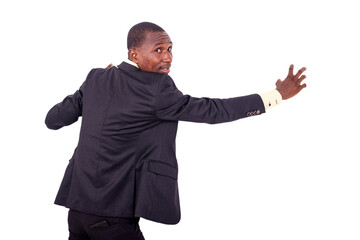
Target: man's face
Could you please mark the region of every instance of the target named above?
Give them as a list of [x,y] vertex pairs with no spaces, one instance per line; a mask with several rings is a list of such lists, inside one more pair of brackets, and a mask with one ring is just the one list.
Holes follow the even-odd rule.
[[169,73],[171,65],[172,59],[172,43],[170,38],[166,32],[147,32],[146,37],[144,42],[141,46],[136,48],[130,52],[130,60],[134,61],[138,66],[141,71],[155,72],[160,73]]

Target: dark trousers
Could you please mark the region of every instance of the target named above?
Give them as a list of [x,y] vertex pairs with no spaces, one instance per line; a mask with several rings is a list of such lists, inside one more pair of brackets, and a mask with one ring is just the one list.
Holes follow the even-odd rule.
[[91,215],[83,213],[73,210],[69,210],[68,216],[69,232],[69,240],[144,240],[144,238],[138,224],[140,218],[129,218],[107,217],[103,217]]

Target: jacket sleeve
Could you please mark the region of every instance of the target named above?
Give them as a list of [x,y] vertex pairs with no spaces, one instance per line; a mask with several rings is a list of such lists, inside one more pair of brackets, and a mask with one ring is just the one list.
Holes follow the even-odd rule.
[[196,122],[213,124],[233,121],[242,118],[255,115],[258,115],[265,112],[265,108],[261,97],[257,94],[239,97],[225,99],[209,98],[197,98],[182,94],[182,92],[177,89],[172,79],[167,75],[165,75],[159,85],[156,97],[156,105],[155,109],[157,118],[164,120],[178,120]]
[[56,130],[62,128],[63,126],[67,126],[77,121],[80,116],[82,116],[83,93],[85,82],[75,93],[64,98],[64,100],[51,108],[47,114],[45,121],[46,126],[50,129]]

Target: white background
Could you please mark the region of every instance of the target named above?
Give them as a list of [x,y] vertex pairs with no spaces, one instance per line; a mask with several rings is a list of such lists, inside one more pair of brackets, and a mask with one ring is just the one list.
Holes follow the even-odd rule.
[[67,210],[53,204],[63,173],[77,143],[80,121],[57,131],[48,130],[44,123],[46,113],[52,106],[77,89],[92,68],[106,66],[110,63],[118,64],[127,57],[126,36],[131,26],[142,21],[156,22],[166,30],[174,43],[174,61],[170,74],[182,92],[197,97],[214,97],[223,98],[262,92],[274,89],[276,80],[285,78],[290,64],[294,64],[296,69],[306,66],[307,86],[299,95],[262,115],[225,124],[213,125],[179,122],[177,142],[182,219],[178,225],[172,226],[141,220],[140,225],[147,240],[206,239],[285,240],[360,239],[360,204],[359,103],[360,8],[355,1],[346,0],[256,1],[149,1],[64,1],[1,1],[0,8],[1,40],[0,49],[1,159],[0,178],[1,235],[9,239],[67,239]]

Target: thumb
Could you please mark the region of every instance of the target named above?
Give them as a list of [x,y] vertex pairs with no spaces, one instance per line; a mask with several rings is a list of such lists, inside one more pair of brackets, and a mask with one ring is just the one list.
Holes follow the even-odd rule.
[[282,82],[281,79],[278,79],[276,83],[276,87],[277,86]]

